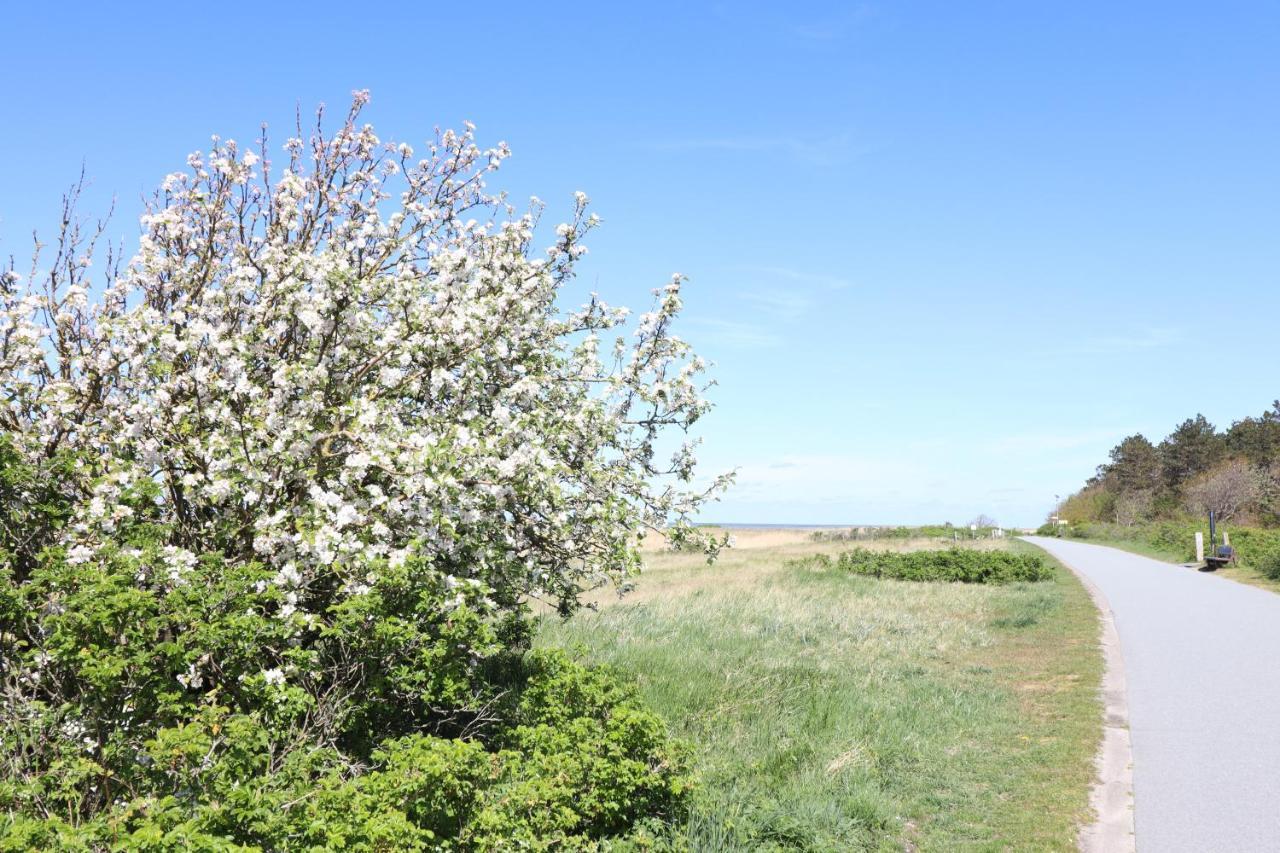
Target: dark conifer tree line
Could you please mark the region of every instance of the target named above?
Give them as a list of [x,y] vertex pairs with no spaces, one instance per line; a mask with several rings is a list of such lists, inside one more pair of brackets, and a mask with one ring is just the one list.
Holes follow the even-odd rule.
[[1220,431],[1200,413],[1182,422],[1157,444],[1140,433],[1125,437],[1110,452],[1109,457],[1079,491],[1069,497],[1057,510],[1058,514],[1072,522],[1111,522],[1127,524],[1202,515],[1213,510],[1221,520],[1271,527],[1280,526],[1280,400],[1275,401],[1269,411],[1234,422],[1229,428]]

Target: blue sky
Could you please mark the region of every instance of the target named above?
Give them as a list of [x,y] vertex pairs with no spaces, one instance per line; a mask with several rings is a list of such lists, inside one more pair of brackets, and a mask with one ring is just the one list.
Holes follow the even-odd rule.
[[740,468],[739,484],[708,516],[718,521],[814,523],[964,521],[982,511],[1008,524],[1037,524],[1058,495],[1074,490],[1121,437],[1139,429],[1155,439],[1198,410],[1220,425],[1264,409],[1280,394],[1275,374],[1280,293],[1280,8],[1267,3],[935,3],[835,4],[470,4],[234,6],[10,4],[0,60],[0,253],[28,256],[31,228],[56,226],[57,197],[84,163],[92,182],[87,211],[119,198],[112,233],[132,243],[141,197],[215,133],[246,140],[266,120],[282,142],[296,106],[341,108],[354,87],[373,91],[368,115],[384,138],[419,143],[437,126],[475,121],[482,144],[506,139],[515,151],[499,182],[519,197],[535,193],[565,211],[575,189],[587,190],[603,220],[582,278],[612,302],[637,306],[675,270],[691,276],[685,336],[716,363],[718,409],[703,422],[708,469]]

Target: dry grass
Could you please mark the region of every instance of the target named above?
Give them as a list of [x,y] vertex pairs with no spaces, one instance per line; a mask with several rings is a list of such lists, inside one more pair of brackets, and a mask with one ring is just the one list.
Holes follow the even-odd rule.
[[[875,550],[894,551],[933,550],[952,546],[952,541],[926,538],[880,540],[857,543],[813,541],[811,528],[779,529],[731,529],[732,546],[724,551],[716,562],[709,565],[700,555],[670,551],[659,537],[650,537],[645,541],[646,567],[633,591],[621,598],[609,591],[596,592],[587,599],[600,606],[623,602],[632,603],[666,597],[682,598],[695,590],[709,588],[738,589],[755,587],[783,570],[787,560],[807,555],[821,553],[832,555],[860,546]],[[994,550],[1008,547],[1008,540],[984,540],[960,541],[959,546],[981,550]]]
[[[600,613],[583,613],[567,623],[547,620],[541,642],[585,647],[589,656],[631,673],[650,702],[696,747],[703,786],[685,837],[694,849],[904,849],[1073,849],[1076,825],[1085,815],[1093,752],[1100,730],[1097,690],[1101,669],[1095,613],[1082,587],[1062,569],[1051,582],[994,587],[888,581],[786,567],[787,559],[817,552],[838,553],[850,543],[814,543],[806,530],[735,530],[736,544],[712,567],[697,555],[651,550],[634,594],[602,599]],[[907,549],[950,546],[950,541],[872,542],[872,547]],[[1032,546],[1007,541],[974,543],[983,549]]]

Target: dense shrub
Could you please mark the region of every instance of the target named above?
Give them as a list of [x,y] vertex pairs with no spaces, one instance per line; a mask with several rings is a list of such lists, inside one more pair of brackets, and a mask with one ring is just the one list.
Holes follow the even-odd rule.
[[861,527],[813,530],[808,537],[814,542],[840,542],[870,540],[904,540],[912,538],[914,529],[903,526],[895,527]]
[[1061,503],[1056,512],[1062,518],[1074,524],[1113,519],[1114,513],[1115,495],[1098,485],[1091,485],[1070,496]]
[[953,539],[990,538],[998,528],[991,526],[980,527],[975,531],[967,527],[959,528],[949,524],[938,525],[879,527],[865,527],[817,530],[810,533],[810,539],[817,542],[831,542],[922,539]]
[[826,555],[814,555],[803,559],[797,564],[823,568],[829,568],[873,577],[902,580],[1000,584],[1024,581],[1042,581],[1052,577],[1052,569],[1040,555],[958,548],[904,552],[880,551],[858,548],[839,554],[834,560]]
[[[1207,524],[1193,521],[1164,521],[1130,526],[1096,522],[1070,525],[1065,534],[1074,539],[1139,543],[1151,546],[1180,560],[1189,561],[1195,558],[1195,533],[1204,535],[1206,551],[1210,548]],[[1280,531],[1253,527],[1219,525],[1219,534],[1228,533],[1238,561],[1243,564],[1257,569],[1272,578],[1280,579]]]
[[1069,538],[1085,540],[1104,539],[1110,539],[1122,534],[1127,528],[1115,524],[1104,522],[1076,522],[1064,527],[1063,534]]
[[1229,530],[1231,543],[1235,550],[1237,558],[1240,562],[1260,571],[1269,578],[1280,579],[1280,530],[1272,530],[1244,527],[1233,527]]
[[[68,743],[56,733],[37,731],[38,723],[0,738],[5,749],[45,753],[40,773],[10,774],[0,788],[0,850],[108,848],[164,851],[176,849],[497,850],[520,844],[535,849],[577,849],[602,838],[643,834],[645,824],[681,819],[689,787],[684,748],[669,741],[662,720],[639,706],[632,691],[607,672],[588,669],[556,653],[542,652],[525,660],[515,693],[488,740],[448,738],[418,732],[382,739],[357,768],[337,746],[290,750],[279,738],[292,732],[259,708],[249,712],[211,697],[188,714],[167,715],[157,720],[127,718],[97,746],[89,743],[100,734],[70,713],[61,716],[60,733],[70,728],[83,742]],[[129,750],[130,735],[146,734],[141,750]],[[84,791],[84,779],[97,779],[101,789]],[[297,697],[281,696],[277,702],[286,706]],[[102,798],[96,807],[85,796]]]
[[53,257],[38,257],[26,285],[12,267],[0,273],[0,848],[357,849],[487,848],[507,838],[564,848],[637,832],[643,821],[678,817],[687,785],[679,749],[615,679],[554,657],[529,657],[531,600],[570,614],[587,588],[622,583],[639,564],[638,533],[665,528],[682,543],[700,537],[686,519],[709,494],[693,488],[693,444],[681,445],[669,461],[655,455],[667,432],[687,430],[706,409],[699,378],[705,366],[671,331],[682,304],[677,275],[628,335],[602,342],[627,316],[594,297],[576,311],[559,303],[594,222],[583,194],[545,253],[533,246],[540,206],[518,217],[484,180],[508,154],[504,145],[481,151],[468,131],[438,133],[421,159],[356,122],[366,96],[360,93],[338,133],[287,141],[284,167],[271,171],[265,142],[253,152],[221,139],[166,180],[146,216],[140,251],[123,270],[109,257],[104,290],[88,281],[96,237],[82,233],[69,199]]
[[1183,555],[1185,559],[1193,559],[1195,551],[1195,533],[1201,529],[1201,525],[1190,522],[1164,521],[1138,528],[1138,533],[1148,542],[1158,548]]
[[1255,555],[1250,563],[1267,577],[1273,580],[1280,580],[1280,545],[1269,548]]

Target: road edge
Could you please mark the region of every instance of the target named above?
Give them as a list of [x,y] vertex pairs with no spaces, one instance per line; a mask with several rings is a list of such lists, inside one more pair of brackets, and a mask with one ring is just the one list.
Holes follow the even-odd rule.
[[[1086,589],[1099,613],[1101,647],[1104,660],[1104,673],[1101,686],[1103,705],[1103,737],[1094,760],[1097,774],[1090,795],[1090,804],[1096,821],[1081,828],[1076,842],[1082,853],[1133,853],[1136,849],[1133,790],[1133,765],[1124,661],[1112,610],[1101,590],[1085,575],[1061,556],[1049,551],[1059,562],[1070,570]],[[1031,538],[1027,538],[1031,543],[1044,548]]]

